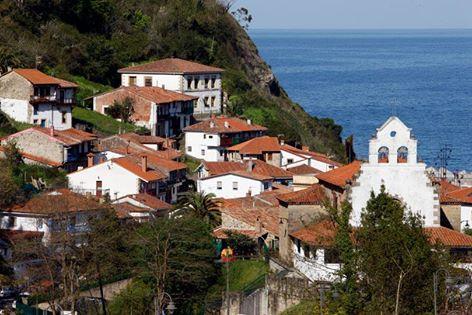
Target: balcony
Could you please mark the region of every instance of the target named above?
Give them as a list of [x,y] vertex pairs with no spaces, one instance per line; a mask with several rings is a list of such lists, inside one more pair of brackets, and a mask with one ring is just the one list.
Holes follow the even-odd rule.
[[110,196],[110,190],[108,189],[86,189],[75,187],[70,190],[76,193],[88,196],[94,196],[99,197],[106,196],[106,195]]
[[52,95],[45,96],[37,95],[31,95],[30,97],[30,101],[33,102],[55,102],[56,100],[56,96]]

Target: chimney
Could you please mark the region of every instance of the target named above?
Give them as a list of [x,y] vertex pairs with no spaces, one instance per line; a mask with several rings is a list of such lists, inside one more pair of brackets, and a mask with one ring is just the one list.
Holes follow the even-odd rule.
[[262,224],[260,220],[260,217],[257,217],[256,222],[256,232],[258,233],[262,233]]
[[252,195],[252,191],[249,189],[246,193],[246,197],[251,197]]
[[252,160],[248,160],[247,165],[247,172],[251,173],[253,170],[253,162]]
[[280,145],[282,145],[282,147],[285,143],[284,139],[280,139]]
[[142,171],[145,172],[147,171],[147,157],[146,155],[142,155],[141,158],[141,163]]
[[94,154],[92,153],[88,153],[87,156],[87,167],[92,167],[94,164]]
[[302,150],[305,151],[309,152],[307,151],[309,151],[309,147],[307,146],[302,146]]
[[227,128],[229,128],[229,122],[227,121],[224,122],[224,127]]
[[54,127],[52,124],[50,127],[50,136],[53,137],[54,137]]
[[247,124],[249,125],[253,124],[252,123],[251,119],[247,119]]

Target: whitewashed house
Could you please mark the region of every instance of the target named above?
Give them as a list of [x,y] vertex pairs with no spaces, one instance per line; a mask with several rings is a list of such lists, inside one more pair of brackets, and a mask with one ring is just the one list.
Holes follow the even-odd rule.
[[75,94],[78,86],[74,83],[53,77],[43,73],[36,69],[15,69],[0,76],[0,110],[16,121],[37,125],[44,127],[53,127],[58,130],[64,130],[72,127],[72,106],[76,103]]
[[272,190],[272,185],[273,177],[246,172],[248,171],[230,171],[207,177],[198,179],[197,184],[197,190],[206,194],[213,193],[218,198],[224,198],[226,199],[237,198],[254,195],[258,195],[266,191]]
[[141,193],[139,194],[127,195],[112,202],[112,203],[117,215],[121,219],[131,219],[135,221],[142,222],[148,221],[154,218],[167,216],[173,206],[155,197],[148,194]]
[[209,119],[201,122],[184,128],[185,138],[185,154],[194,158],[211,162],[222,161],[228,160],[226,150],[229,147],[252,138],[261,136],[266,132],[267,128],[252,123],[251,120],[244,120],[237,118],[221,116],[217,117],[213,116]]
[[412,212],[420,214],[424,219],[425,226],[440,226],[440,212],[439,197],[431,179],[427,175],[425,163],[418,161],[417,152],[417,141],[412,134],[410,129],[398,117],[390,117],[377,131],[376,135],[369,141],[369,159],[368,163],[362,163],[359,174],[352,187],[351,198],[353,209],[351,222],[355,227],[360,224],[361,211],[366,205],[371,196],[371,192],[379,193],[382,185],[386,187],[386,192],[399,200]]
[[132,66],[117,70],[121,75],[121,85],[126,87],[130,86],[147,87],[158,87],[172,91],[183,93],[188,95],[195,96],[197,100],[194,105],[194,114],[217,114],[221,112],[222,108],[222,90],[221,79],[222,69],[176,58],[168,58],[140,65]]
[[54,232],[78,234],[87,231],[89,219],[96,216],[107,207],[105,206],[96,199],[83,196],[66,189],[59,189],[54,191],[41,193],[28,201],[23,205],[4,210],[0,210],[0,223],[1,229],[18,233],[25,232],[38,232],[44,242],[48,241]]

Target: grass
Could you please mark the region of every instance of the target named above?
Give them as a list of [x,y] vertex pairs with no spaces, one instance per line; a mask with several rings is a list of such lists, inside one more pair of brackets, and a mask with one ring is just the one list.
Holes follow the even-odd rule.
[[303,301],[298,304],[291,307],[282,312],[281,315],[316,315],[320,314],[319,307],[318,303],[314,301]]
[[189,173],[193,174],[196,169],[201,163],[202,162],[198,160],[190,157],[188,156],[183,156],[182,158],[182,162],[186,164]]
[[[256,281],[259,286],[265,282],[258,281],[265,278],[262,277],[269,272],[269,267],[263,260],[236,260],[238,261],[231,262],[229,266],[229,290],[232,292],[240,292],[245,291],[249,288],[255,288],[254,285]],[[218,304],[226,287],[226,266],[222,265],[220,274],[218,278],[217,283],[210,288],[207,294],[206,301],[207,305]]]
[[130,132],[135,131],[139,128],[129,123],[120,122],[111,117],[104,115],[94,111],[85,109],[80,107],[74,107],[72,114],[74,120],[87,124],[97,131],[102,133],[106,135],[111,135],[119,133],[120,131],[125,132]]
[[72,76],[71,75],[70,80],[78,84],[79,88],[76,96],[79,103],[81,103],[84,99],[99,93],[105,92],[113,89],[111,88],[113,87],[90,81],[81,76]]
[[0,137],[3,137],[17,132],[28,128],[32,126],[31,124],[24,123],[15,121],[9,117],[4,113],[0,111]]

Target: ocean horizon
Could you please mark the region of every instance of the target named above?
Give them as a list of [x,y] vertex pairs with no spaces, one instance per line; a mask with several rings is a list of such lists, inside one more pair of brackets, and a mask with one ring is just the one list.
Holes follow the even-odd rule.
[[343,127],[343,137],[354,135],[356,155],[361,158],[366,158],[368,153],[368,141],[377,128],[392,115],[397,116],[409,126],[419,141],[418,154],[429,166],[436,166],[438,162],[438,153],[443,146],[448,145],[452,150],[448,166],[450,170],[472,170],[471,150],[472,146],[472,29],[358,29],[354,30],[312,29],[254,29],[249,32],[263,58],[267,61],[289,96],[309,113],[321,118],[331,118]]

